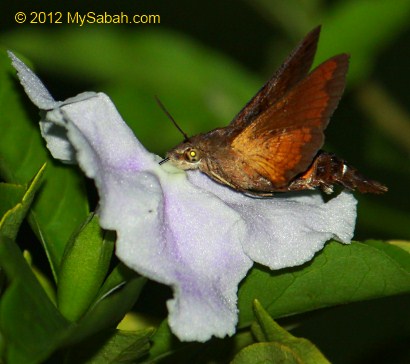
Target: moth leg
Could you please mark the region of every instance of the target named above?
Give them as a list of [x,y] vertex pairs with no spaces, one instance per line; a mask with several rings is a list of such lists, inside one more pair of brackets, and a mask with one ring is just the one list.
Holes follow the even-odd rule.
[[236,191],[240,192],[251,197],[258,197],[262,198],[267,197],[272,197],[274,193],[270,192],[261,192],[243,189],[238,186],[231,183],[226,180],[215,172],[211,171],[210,174],[212,178],[223,185],[227,186],[231,188]]
[[237,186],[236,186],[229,182],[219,175],[213,171],[210,171],[210,176],[215,180],[221,184],[224,185],[226,185],[232,188],[233,189],[238,190]]
[[251,197],[255,197],[264,198],[273,197],[274,195],[274,193],[272,192],[261,192],[245,190],[246,191],[241,191],[245,194]]

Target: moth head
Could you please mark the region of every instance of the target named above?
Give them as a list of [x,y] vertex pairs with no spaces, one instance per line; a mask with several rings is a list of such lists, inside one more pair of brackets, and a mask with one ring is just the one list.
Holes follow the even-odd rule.
[[172,164],[181,169],[187,170],[190,169],[195,169],[199,168],[202,156],[200,150],[194,146],[189,142],[184,142],[168,152],[166,157]]

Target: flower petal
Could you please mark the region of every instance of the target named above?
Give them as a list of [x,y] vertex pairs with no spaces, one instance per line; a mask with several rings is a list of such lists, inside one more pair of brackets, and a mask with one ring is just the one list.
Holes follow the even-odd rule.
[[34,79],[37,84],[33,87],[24,86],[38,107],[51,106],[55,108],[43,115],[42,123],[45,137],[50,140],[47,146],[53,150],[53,155],[66,159],[67,155],[61,148],[62,142],[67,141],[76,149],[75,158],[88,177],[94,178],[100,195],[100,221],[103,228],[117,230],[117,255],[124,263],[144,275],[174,288],[175,297],[168,302],[169,323],[174,333],[182,340],[206,341],[213,335],[220,337],[234,334],[237,321],[237,287],[253,263],[244,253],[239,243],[244,226],[239,215],[218,198],[192,185],[187,179],[185,173],[169,166],[160,167],[157,162],[161,159],[146,151],[123,121],[109,98],[103,94],[85,93],[61,103],[50,105],[42,102],[36,92],[44,93],[45,88],[35,76],[27,77],[28,68],[23,68],[22,84],[27,79]]
[[352,238],[356,213],[356,201],[350,193],[343,193],[325,204],[318,193],[303,195],[281,195],[271,199],[251,198],[214,182],[204,175],[196,171],[183,172],[167,164],[159,166],[160,158],[146,151],[122,119],[109,98],[105,94],[85,93],[64,102],[55,102],[37,77],[15,56],[11,55],[22,83],[33,102],[42,109],[48,109],[41,122],[43,133],[54,156],[67,161],[77,161],[86,174],[95,180],[100,196],[100,221],[103,228],[117,231],[117,255],[123,262],[143,275],[173,287],[174,298],[168,301],[169,323],[174,333],[182,340],[206,341],[212,336],[223,337],[234,333],[237,320],[237,286],[252,265],[252,260],[276,269],[301,264],[309,260],[331,237],[346,243]]
[[[40,110],[51,110],[59,107],[62,103],[54,100],[39,78],[19,59],[10,51],[7,52],[12,62],[12,64],[16,70],[21,83],[30,99]],[[75,163],[74,149],[66,136],[66,131],[65,127],[50,121],[40,121],[40,127],[42,136],[46,139],[47,146],[54,158],[59,159],[67,163]]]
[[44,85],[36,75],[19,59],[10,51],[7,51],[8,55],[12,61],[12,66],[17,70],[20,81],[31,101],[39,108],[43,110],[49,110],[59,106],[59,102],[55,101]]
[[177,177],[167,180],[160,178],[157,186],[162,189],[163,195],[156,207],[150,206],[151,212],[140,213],[128,218],[129,236],[122,236],[121,229],[117,230],[119,235],[117,254],[125,263],[140,272],[160,282],[172,285],[175,291],[175,298],[168,302],[169,315],[169,323],[173,331],[182,340],[190,340],[205,341],[213,335],[220,337],[234,333],[237,317],[236,300],[237,286],[253,263],[244,253],[239,242],[242,236],[243,223],[239,216],[219,199],[191,185],[182,173]]
[[212,181],[201,178],[199,173],[190,173],[189,178],[194,184],[204,189],[212,188],[213,192],[239,213],[246,224],[246,233],[243,242],[243,248],[247,255],[254,261],[267,266],[272,269],[277,269],[300,265],[312,259],[315,253],[322,249],[327,241],[333,238],[344,243],[349,243],[353,235],[356,217],[356,200],[350,192],[343,192],[325,204],[319,192],[312,192],[293,194],[279,194],[275,197],[267,199],[253,198],[231,190],[222,186],[215,186]]
[[98,96],[60,107],[61,112],[67,122],[68,136],[77,151],[79,164],[89,177],[94,178],[100,194],[100,211],[102,228],[117,230],[118,237],[116,254],[124,263],[147,277],[172,286],[176,297],[168,302],[170,326],[181,340],[206,341],[213,335],[221,337],[234,333],[237,317],[236,300],[237,286],[253,263],[244,253],[240,244],[243,235],[244,225],[241,217],[221,200],[191,184],[183,171],[158,165],[159,158],[147,152],[135,138],[130,130],[122,120],[107,96],[98,93]]

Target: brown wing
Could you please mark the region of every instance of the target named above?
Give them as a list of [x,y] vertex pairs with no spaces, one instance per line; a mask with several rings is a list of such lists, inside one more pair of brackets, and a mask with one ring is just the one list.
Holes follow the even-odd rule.
[[324,62],[291,90],[280,100],[259,116],[239,134],[232,141],[232,148],[255,172],[271,181],[274,186],[278,187],[286,185],[291,179],[308,168],[314,157],[323,144],[324,138],[323,132],[343,93],[348,65],[348,57],[345,53],[334,57]]
[[294,86],[306,76],[312,65],[320,33],[320,26],[312,30],[299,44],[288,57],[279,69],[271,78],[245,106],[232,121],[230,125],[234,127],[244,127],[254,120],[259,114],[263,112],[280,99]]

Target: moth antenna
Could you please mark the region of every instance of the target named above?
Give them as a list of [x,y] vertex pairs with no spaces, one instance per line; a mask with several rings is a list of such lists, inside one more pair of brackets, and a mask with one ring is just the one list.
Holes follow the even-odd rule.
[[[175,120],[169,112],[165,107],[157,96],[154,96],[156,100],[156,101],[162,110],[172,122],[174,125],[181,133],[184,137],[184,141],[187,141],[189,138],[186,133],[182,130],[176,122]],[[160,163],[167,161],[165,160]]]

